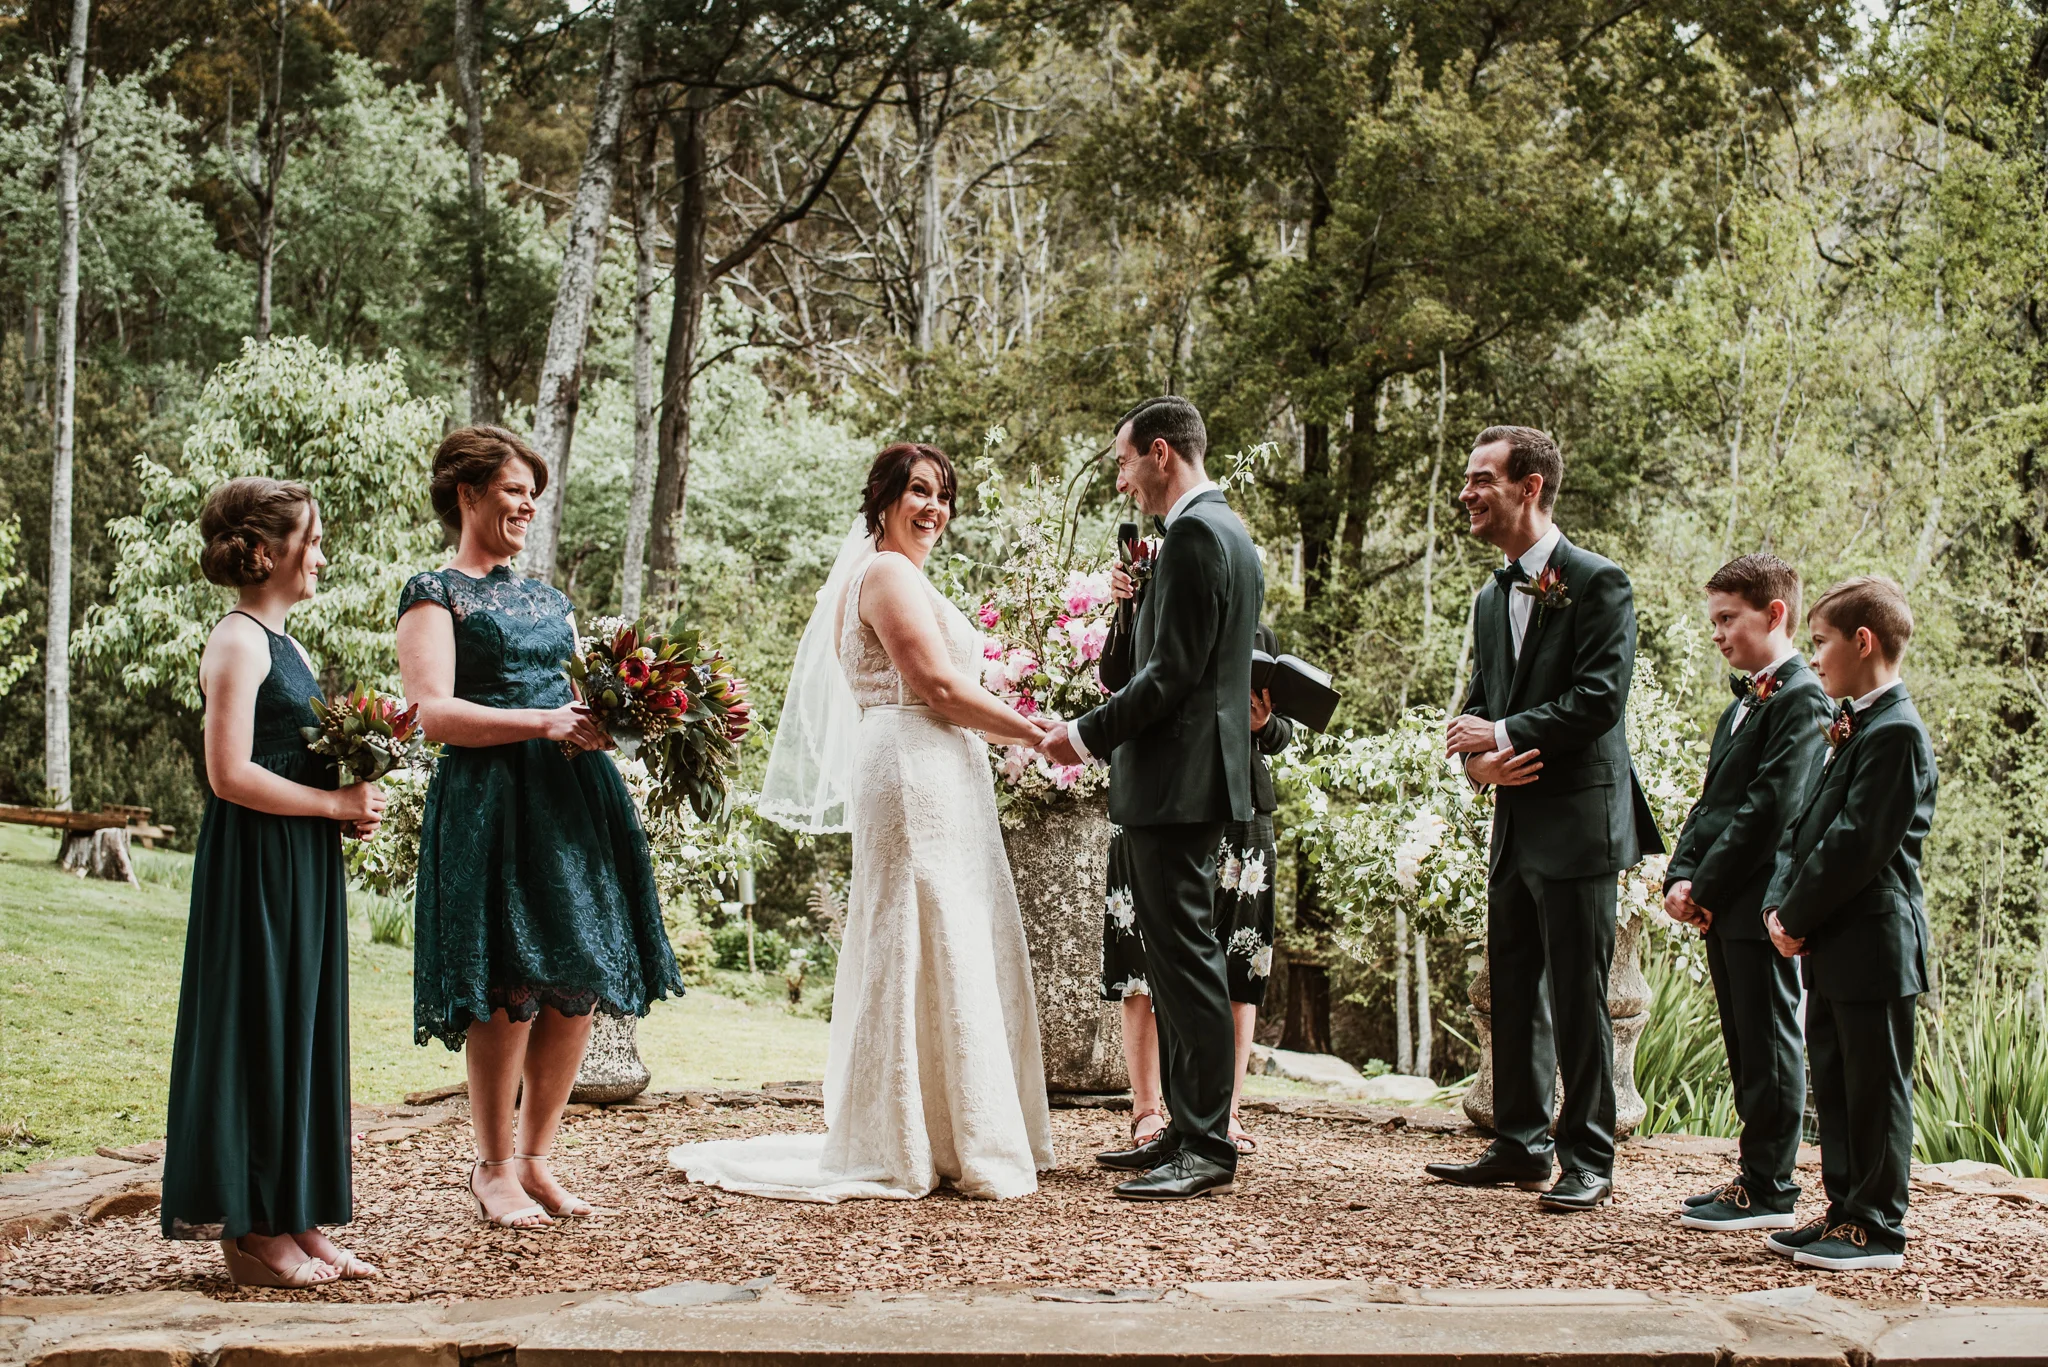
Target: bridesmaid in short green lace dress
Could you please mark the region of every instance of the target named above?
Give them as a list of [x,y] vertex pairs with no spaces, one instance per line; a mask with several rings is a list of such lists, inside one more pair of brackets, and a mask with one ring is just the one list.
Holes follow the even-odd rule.
[[160,1228],[167,1238],[217,1240],[236,1284],[299,1287],[378,1275],[375,1268],[332,1242],[319,1227],[351,1220],[347,902],[339,833],[374,831],[385,802],[374,784],[336,788],[333,768],[310,751],[299,729],[316,721],[309,699],[322,691],[302,650],[285,632],[288,610],[312,597],[324,560],[318,511],[304,485],[247,477],[215,488],[201,515],[205,577],[239,589],[239,605],[212,630],[200,663],[209,797],[198,841],[170,1079]]
[[461,538],[450,566],[412,578],[399,604],[398,649],[407,698],[418,705],[426,736],[446,747],[425,799],[416,890],[415,1019],[417,1038],[464,1050],[477,1153],[470,1184],[484,1220],[522,1228],[591,1210],[557,1182],[546,1161],[587,1043],[593,1012],[644,1016],[653,1001],[684,990],[663,923],[648,844],[623,780],[603,749],[607,739],[572,695],[562,667],[575,648],[570,602],[559,590],[510,569],[547,480],[546,465],[516,435],[491,426],[450,433],[435,456],[431,492],[436,512]]

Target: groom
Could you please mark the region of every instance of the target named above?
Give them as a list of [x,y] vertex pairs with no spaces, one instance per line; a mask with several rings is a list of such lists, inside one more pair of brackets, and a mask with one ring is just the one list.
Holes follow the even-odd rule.
[[1234,1036],[1224,954],[1213,919],[1216,861],[1226,822],[1251,820],[1251,653],[1263,599],[1263,573],[1247,531],[1204,470],[1207,435],[1199,410],[1183,397],[1146,400],[1120,420],[1114,443],[1118,490],[1134,499],[1142,513],[1164,517],[1165,537],[1134,624],[1133,677],[1116,696],[1070,725],[1057,723],[1040,743],[1048,757],[1064,765],[1111,758],[1110,812],[1133,853],[1133,903],[1143,939],[1171,1125],[1142,1146],[1097,1155],[1103,1167],[1140,1174],[1115,1187],[1125,1199],[1179,1200],[1232,1190],[1237,1154],[1227,1134],[1234,1069]]
[[[1474,534],[1506,557],[1476,597],[1472,627],[1476,666],[1463,713],[1448,726],[1447,745],[1475,784],[1497,786],[1488,880],[1487,956],[1491,987],[1496,1139],[1476,1163],[1426,1165],[1431,1176],[1466,1185],[1514,1184],[1532,1190],[1549,1184],[1554,1155],[1563,1172],[1538,1201],[1546,1209],[1577,1212],[1606,1204],[1612,1193],[1616,1099],[1607,994],[1616,933],[1617,873],[1663,847],[1629,758],[1625,716],[1637,643],[1631,584],[1620,567],[1565,540],[1550,516],[1564,471],[1560,452],[1548,434],[1526,427],[1498,426],[1479,434],[1460,496]],[[1561,1071],[1564,1094],[1554,1145],[1550,1134],[1554,1080]]]

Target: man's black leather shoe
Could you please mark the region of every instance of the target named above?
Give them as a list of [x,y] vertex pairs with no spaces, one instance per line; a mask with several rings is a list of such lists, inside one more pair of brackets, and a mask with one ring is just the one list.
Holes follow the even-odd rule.
[[1425,1173],[1441,1180],[1464,1186],[1487,1186],[1510,1182],[1524,1190],[1542,1191],[1550,1184],[1553,1168],[1549,1154],[1538,1156],[1516,1151],[1497,1141],[1492,1143],[1477,1161],[1469,1163],[1432,1163],[1425,1166]]
[[1180,1146],[1179,1138],[1170,1129],[1162,1131],[1144,1143],[1125,1149],[1100,1152],[1095,1156],[1098,1166],[1115,1171],[1146,1172],[1164,1163],[1176,1153]]
[[1539,1198],[1539,1205],[1546,1209],[1567,1212],[1588,1211],[1607,1204],[1612,1200],[1613,1186],[1612,1180],[1582,1170],[1568,1169],[1562,1173],[1557,1182]]
[[1119,1183],[1114,1194],[1123,1199],[1161,1201],[1183,1200],[1214,1194],[1229,1194],[1235,1190],[1234,1170],[1183,1148],[1164,1163],[1141,1176]]

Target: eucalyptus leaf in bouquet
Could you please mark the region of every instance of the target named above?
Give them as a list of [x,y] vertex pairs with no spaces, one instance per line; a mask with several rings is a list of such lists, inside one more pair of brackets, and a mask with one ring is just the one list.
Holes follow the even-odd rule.
[[342,784],[376,782],[399,767],[424,767],[431,762],[431,751],[417,722],[418,705],[408,706],[402,700],[366,688],[330,699],[314,696],[308,700],[319,722],[300,731],[313,752],[333,759]]

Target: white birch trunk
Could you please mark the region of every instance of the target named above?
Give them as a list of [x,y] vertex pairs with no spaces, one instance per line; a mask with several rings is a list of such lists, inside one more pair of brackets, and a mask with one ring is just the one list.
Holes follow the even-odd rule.
[[1411,1073],[1420,1076],[1430,1076],[1432,1067],[1432,1042],[1433,1024],[1430,997],[1431,990],[1426,936],[1418,931],[1414,938],[1416,1025],[1416,1038]]
[[495,424],[498,420],[497,396],[491,380],[488,359],[489,342],[486,269],[482,236],[486,214],[481,82],[481,41],[477,0],[455,0],[454,35],[458,91],[464,109],[470,219],[467,257],[469,306],[468,349],[469,420],[473,424]]
[[74,423],[76,383],[80,237],[79,182],[90,0],[74,0],[67,65],[65,102],[58,161],[60,244],[56,330],[55,422],[52,474],[44,697],[45,785],[51,805],[69,808],[71,797],[68,634],[71,613]]
[[607,230],[619,158],[621,128],[628,97],[638,73],[640,45],[637,6],[632,0],[619,0],[596,94],[592,123],[570,220],[561,274],[539,381],[532,437],[533,447],[550,468],[550,481],[529,528],[522,568],[526,575],[546,581],[553,577],[561,518],[568,481],[570,447],[599,260]]
[[1406,1074],[1411,1072],[1414,1052],[1409,999],[1409,989],[1407,916],[1405,908],[1397,905],[1394,914],[1394,930],[1396,994],[1396,1050],[1395,1073]]
[[656,467],[655,382],[653,371],[653,297],[658,286],[656,243],[655,145],[658,140],[658,123],[650,122],[634,185],[636,256],[632,362],[634,417],[634,459],[621,578],[621,614],[631,620],[640,614]]

